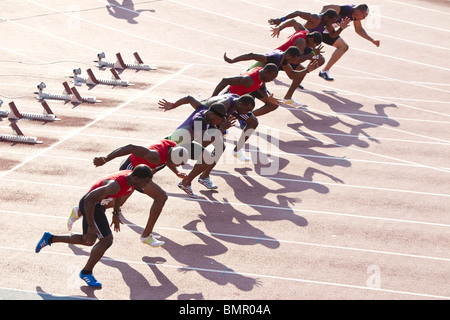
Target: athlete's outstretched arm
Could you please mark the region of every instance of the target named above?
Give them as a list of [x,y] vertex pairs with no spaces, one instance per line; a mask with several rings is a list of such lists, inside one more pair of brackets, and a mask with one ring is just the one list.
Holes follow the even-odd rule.
[[174,102],[166,101],[168,100],[163,99],[158,102],[159,108],[164,110],[164,112],[170,110],[172,110],[180,106],[185,104],[189,104],[195,109],[196,109],[202,106],[202,103],[190,95],[183,97]]
[[253,79],[249,76],[233,76],[235,77],[222,78],[222,79],[216,87],[212,95],[212,97],[219,95],[220,92],[228,86],[230,85],[234,86],[241,85],[246,87],[249,88],[253,85]]
[[155,164],[159,163],[160,159],[158,151],[151,150],[145,147],[131,144],[129,144],[124,146],[120,147],[113,151],[105,157],[97,157],[93,159],[94,166],[101,166],[110,161],[118,157],[127,155],[132,154],[142,159],[144,159],[151,163],[155,163]]
[[380,43],[380,40],[375,40],[371,37],[368,34],[363,27],[361,21],[355,21],[353,22],[355,30],[355,31],[358,35],[367,40],[371,42],[378,47],[379,47]]
[[268,23],[272,25],[278,26],[281,22],[291,19],[296,18],[294,17],[299,17],[305,20],[311,20],[313,15],[311,13],[299,11],[295,11],[281,18],[273,18],[268,20]]
[[224,53],[224,60],[228,63],[234,63],[244,61],[255,60],[259,62],[267,63],[267,57],[263,54],[259,54],[251,53],[243,54],[234,58],[230,59],[232,58],[227,57],[226,53]]

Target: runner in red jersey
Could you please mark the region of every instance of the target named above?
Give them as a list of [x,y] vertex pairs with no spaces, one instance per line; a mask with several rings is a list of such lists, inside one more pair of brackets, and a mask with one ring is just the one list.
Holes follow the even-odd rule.
[[225,93],[231,93],[240,95],[247,94],[259,99],[266,104],[263,106],[253,112],[256,117],[267,113],[277,108],[281,101],[273,97],[273,94],[269,94],[266,87],[266,83],[274,80],[278,74],[278,67],[272,63],[268,63],[262,68],[257,69],[255,68],[238,76],[229,77],[223,78],[216,87],[211,97],[217,96],[228,86],[229,86]]
[[[167,165],[178,177],[182,178],[186,177],[186,173],[180,173],[176,167],[187,162],[188,156],[188,151],[182,147],[178,147],[176,143],[164,138],[161,142],[152,145],[147,148],[142,146],[129,144],[118,148],[110,153],[105,157],[96,157],[92,160],[95,166],[101,166],[114,159],[121,156],[131,155],[121,163],[119,170],[132,170],[136,167],[142,164],[146,165],[152,169],[152,175]],[[149,196],[154,200],[150,210],[150,215],[141,237],[141,242],[154,246],[158,246],[162,242],[154,239],[152,234],[154,226],[163,208],[168,197],[164,190],[158,186],[155,182],[150,181],[146,187],[142,190],[138,188],[136,190]],[[81,217],[78,207],[74,207],[69,218],[67,223],[69,232],[72,228],[73,223]],[[116,206],[114,210],[116,213],[121,214],[121,207],[131,195],[133,191],[120,196],[120,200],[113,202]],[[104,202],[104,206],[106,209],[113,206],[109,203]]]
[[261,80],[260,75],[260,71],[264,69],[261,67],[257,67],[253,69],[252,69],[241,74],[243,76],[249,76],[252,80],[253,84],[249,87],[248,87],[244,85],[229,85],[229,93],[238,95],[239,96],[256,91],[264,86],[265,82]]
[[148,148],[146,147],[130,144],[120,147],[109,154],[105,157],[97,157],[93,159],[94,166],[100,166],[118,157],[129,155],[120,166],[120,170],[131,169],[131,170],[139,164],[146,164],[152,169],[152,173],[154,174],[166,166],[174,172],[179,177],[183,177],[186,175],[177,171],[177,166],[181,165],[186,163],[188,158],[188,151],[183,147],[178,146],[175,142],[167,139],[163,139],[158,143],[150,145]]
[[[289,106],[298,107],[303,105],[293,100],[292,96],[303,80],[305,75],[319,66],[319,63],[316,59],[312,60],[315,55],[311,48],[306,46],[315,46],[315,42],[313,36],[306,39],[301,38],[308,33],[307,32],[298,37],[292,37],[278,48],[283,48],[287,45],[295,43],[296,39],[301,40],[304,44],[301,55],[299,47],[292,45],[284,51],[277,49],[274,50],[265,54],[260,54],[250,53],[244,54],[232,59],[228,58],[224,53],[224,60],[229,63],[234,63],[249,60],[256,60],[257,62],[250,67],[251,71],[258,67],[264,66],[268,63],[275,63],[279,69],[285,71],[286,75],[292,80],[292,82],[282,101]],[[308,59],[312,59],[306,69],[300,64]],[[320,34],[317,34],[321,39]],[[308,52],[308,54],[303,53]]]
[[[96,244],[91,251],[89,259],[79,275],[89,286],[100,287],[102,284],[96,280],[92,273],[93,269],[97,263],[103,256],[106,251],[113,243],[113,238],[109,223],[105,213],[104,203],[115,200],[131,192],[136,188],[144,188],[150,183],[152,176],[151,169],[145,165],[139,165],[133,170],[127,170],[118,172],[107,176],[96,182],[90,189],[86,195],[82,197],[79,203],[79,207],[83,217],[83,234],[59,235],[54,235],[46,231],[36,247],[36,253],[46,246],[56,243],[60,243],[77,244],[87,246],[91,246]],[[115,231],[120,231],[120,217],[113,212],[113,222]],[[95,244],[96,239],[100,240]]]

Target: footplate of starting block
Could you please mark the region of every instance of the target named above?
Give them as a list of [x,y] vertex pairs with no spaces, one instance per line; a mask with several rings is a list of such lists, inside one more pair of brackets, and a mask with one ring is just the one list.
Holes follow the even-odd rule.
[[70,101],[74,103],[80,103],[85,102],[92,103],[101,102],[101,100],[97,100],[95,96],[86,96],[88,97],[81,96],[75,87],[70,88],[66,81],[63,84],[64,89],[63,94],[57,94],[47,93],[43,92],[43,88],[45,88],[45,84],[43,82],[38,86],[39,92],[35,92],[39,95],[35,99],[43,100],[48,99],[59,100]]
[[78,75],[82,72],[81,71],[80,69],[75,69],[74,72],[74,84],[77,85],[82,85],[80,84],[85,83],[88,85],[97,85],[99,84],[115,86],[133,86],[133,84],[130,84],[129,81],[120,79],[120,78],[114,68],[113,68],[109,70],[114,73],[113,74],[113,79],[105,79],[97,78],[94,74],[91,69],[87,69],[86,71],[88,75],[88,77],[82,77]]
[[46,101],[44,101],[40,104],[43,106],[44,110],[42,114],[34,113],[29,113],[19,112],[19,111],[14,102],[10,102],[9,104],[10,110],[8,117],[10,119],[16,120],[23,119],[41,121],[58,121],[62,119],[57,118],[53,112],[48,105]]
[[98,63],[97,67],[105,67],[119,69],[126,69],[145,70],[147,71],[152,70],[156,70],[156,67],[151,65],[145,64],[137,52],[134,53],[135,61],[134,63],[126,63],[123,59],[120,53],[116,54],[117,61],[115,62],[111,62],[103,60],[102,60],[105,56],[104,52],[97,54],[98,59]]
[[26,136],[24,135],[20,129],[17,124],[17,121],[11,121],[10,119],[11,124],[10,125],[13,131],[13,134],[4,134],[0,135],[0,141],[11,142],[19,143],[32,144],[41,144],[44,142],[42,141],[38,141],[36,137]]

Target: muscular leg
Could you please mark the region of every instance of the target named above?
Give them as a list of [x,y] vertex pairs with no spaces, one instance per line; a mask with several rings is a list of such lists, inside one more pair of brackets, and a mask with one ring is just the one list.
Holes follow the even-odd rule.
[[[111,246],[113,242],[113,238],[112,234],[100,239],[94,246],[91,251],[89,258],[84,268],[85,271],[92,271],[94,267],[97,263],[103,256],[107,249]],[[72,235],[60,235],[62,236],[54,235],[52,238],[52,243],[62,243],[75,244],[89,246],[85,241],[84,235],[78,234]]]
[[162,188],[152,181],[150,181],[148,185],[144,188],[143,193],[147,195],[153,199],[153,203],[151,207],[147,223],[141,236],[143,238],[147,238],[153,231],[154,226],[156,223],[168,198],[167,194]]
[[342,57],[349,48],[349,47],[346,43],[342,38],[343,37],[339,37],[334,43],[333,46],[336,48],[329,60],[325,66],[322,71],[325,72],[325,71],[329,71],[334,64]]
[[303,72],[294,71],[291,75],[292,82],[289,89],[288,90],[284,97],[286,100],[292,99],[292,97],[294,93],[298,87],[305,77],[307,73],[308,72]]
[[256,117],[251,117],[246,120],[246,125],[234,149],[235,152],[239,151],[244,145],[245,143],[251,135],[256,129],[259,123]]
[[196,144],[192,144],[188,147],[191,152],[191,159],[197,159],[196,163],[192,169],[185,178],[182,179],[182,185],[187,186],[191,184],[192,180],[206,170],[213,164],[211,161],[207,161],[206,158],[209,160],[213,158],[213,157],[208,150],[202,148],[202,146],[197,143]]
[[97,263],[103,256],[107,249],[111,246],[113,242],[113,238],[112,234],[109,235],[99,240],[99,242],[95,245],[91,251],[89,258],[84,268],[85,271],[92,271],[94,267]]

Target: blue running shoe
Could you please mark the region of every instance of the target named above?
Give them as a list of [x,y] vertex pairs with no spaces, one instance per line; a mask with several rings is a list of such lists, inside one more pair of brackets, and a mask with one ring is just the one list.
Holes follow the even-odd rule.
[[52,245],[49,242],[49,240],[53,235],[48,232],[45,232],[43,236],[39,242],[38,243],[35,250],[36,253],[39,253],[41,249],[48,245]]
[[81,270],[79,275],[80,277],[80,278],[86,282],[89,286],[94,287],[101,287],[102,285],[101,283],[97,281],[93,275],[94,274],[83,274]]

